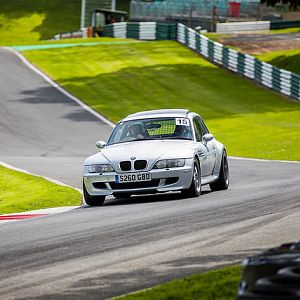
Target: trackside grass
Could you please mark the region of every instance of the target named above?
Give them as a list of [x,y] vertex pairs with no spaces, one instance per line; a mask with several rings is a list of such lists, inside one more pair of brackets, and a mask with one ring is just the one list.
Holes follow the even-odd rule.
[[216,299],[220,300],[224,299],[225,300],[236,299],[238,285],[240,280],[241,272],[240,266],[233,266],[196,275],[177,280],[174,280],[168,283],[157,286],[153,288],[132,294],[117,298],[120,300],[132,300],[136,299],[143,300],[168,300],[166,299],[179,300],[183,299],[190,300],[195,299],[208,300],[212,300]]
[[[46,45],[67,44],[87,44],[108,43],[116,43],[116,44],[120,42],[129,42],[127,43],[134,42],[138,43],[141,42],[145,42],[139,40],[123,38],[102,37],[101,38],[97,37],[93,38],[74,38],[55,40],[46,40],[36,41],[33,43],[29,43],[25,45],[20,45],[20,47],[24,46],[24,47],[32,45],[39,45],[37,46]],[[17,44],[15,45],[10,45],[11,47],[18,46]]]
[[267,62],[279,68],[285,69],[295,73],[300,74],[300,50],[298,49],[294,49],[296,50],[292,50],[276,51],[256,56],[261,60]]
[[144,41],[129,39],[97,38],[89,38],[83,39],[79,38],[75,39],[50,40],[52,41],[41,41],[34,44],[28,45],[11,45],[10,47],[16,50],[21,52],[35,50],[49,49],[53,49],[73,47],[78,47],[102,45],[108,45],[113,44],[115,45],[124,44],[143,43]]
[[292,28],[277,29],[273,29],[265,33],[270,34],[282,34],[295,33],[300,32],[300,27],[290,27]]
[[77,96],[93,108],[113,121],[117,121],[128,114],[143,110],[166,108],[186,108],[200,113],[207,123],[212,133],[226,145],[229,155],[270,159],[293,160],[300,160],[300,103],[294,102],[237,75],[217,67],[201,58],[195,53],[173,41],[157,41],[152,42],[122,45],[101,45],[90,47],[78,47],[22,52],[26,57],[44,71],[65,88]]
[[38,177],[11,170],[4,167],[0,166],[0,214],[29,211],[38,209],[65,206],[80,205],[82,196],[79,192],[71,188],[57,185],[46,180],[41,177]]

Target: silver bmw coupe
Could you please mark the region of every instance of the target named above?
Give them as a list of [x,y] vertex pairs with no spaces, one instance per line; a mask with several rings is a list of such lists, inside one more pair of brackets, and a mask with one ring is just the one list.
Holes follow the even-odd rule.
[[196,113],[183,109],[165,109],[140,112],[130,115],[120,121],[115,127],[107,143],[99,140],[96,144],[100,152],[87,158],[84,163],[83,170],[83,191],[86,204],[93,206],[102,205],[106,196],[111,195],[124,198],[129,197],[133,194],[144,194],[179,191],[186,197],[198,197],[201,193],[201,186],[209,184],[212,191],[228,189],[229,183],[229,173],[227,155],[224,145],[217,141],[207,128],[201,117]]

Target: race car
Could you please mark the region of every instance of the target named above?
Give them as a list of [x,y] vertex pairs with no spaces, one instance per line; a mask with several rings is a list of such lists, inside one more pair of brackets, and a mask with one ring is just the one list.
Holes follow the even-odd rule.
[[84,163],[83,170],[83,188],[84,198],[87,205],[95,206],[102,205],[108,195],[125,198],[129,197],[134,194],[145,194],[180,191],[184,197],[198,197],[201,193],[201,186],[209,184],[212,191],[229,189],[229,170],[226,150],[223,144],[217,141],[209,131],[202,118],[197,113],[184,109],[164,109],[139,112],[128,116],[118,122],[107,142],[99,141],[96,144],[100,152],[87,158]]

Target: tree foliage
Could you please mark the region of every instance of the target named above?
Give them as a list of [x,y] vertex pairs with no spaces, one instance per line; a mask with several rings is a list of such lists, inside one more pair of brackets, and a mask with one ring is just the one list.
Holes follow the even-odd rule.
[[282,1],[274,0],[262,0],[262,3],[266,3],[266,4],[271,6],[275,6],[276,3],[280,3],[280,2],[284,4],[289,4],[290,6],[290,8],[295,9],[299,7],[300,7],[300,0],[280,0]]

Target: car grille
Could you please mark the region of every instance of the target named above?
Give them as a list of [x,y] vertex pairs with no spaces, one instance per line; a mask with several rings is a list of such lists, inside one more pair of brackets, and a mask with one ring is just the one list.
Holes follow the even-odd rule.
[[136,170],[140,170],[145,169],[147,165],[147,161],[145,160],[136,160],[134,163],[134,169]]
[[123,171],[127,171],[131,170],[131,162],[129,161],[121,161],[120,164],[120,169]]
[[112,189],[134,189],[145,188],[149,188],[153,187],[154,188],[158,186],[160,181],[159,179],[155,179],[150,181],[137,182],[119,183],[117,183],[111,182],[110,185]]
[[[137,160],[135,161],[134,162],[134,169],[137,170],[141,170],[145,169],[147,165],[147,161],[145,160]],[[120,164],[120,169],[123,171],[130,171],[132,168],[131,161],[121,161]]]

